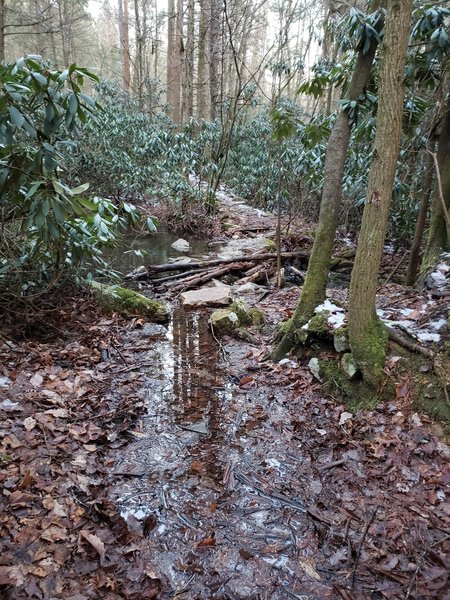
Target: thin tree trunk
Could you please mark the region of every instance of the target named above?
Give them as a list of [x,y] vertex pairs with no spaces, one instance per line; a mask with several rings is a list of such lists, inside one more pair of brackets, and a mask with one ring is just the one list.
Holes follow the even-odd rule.
[[176,59],[175,55],[176,49],[176,23],[175,0],[168,0],[168,31],[167,36],[168,40],[167,55],[167,100],[172,116],[174,112],[176,93],[175,94],[176,82],[176,74],[175,63]]
[[123,48],[123,73],[124,87],[128,92],[131,88],[131,79],[130,56],[129,33],[129,15],[128,0],[123,0],[123,42],[122,40]]
[[[135,35],[136,51],[134,75],[134,82],[135,94],[137,95],[139,108],[143,109],[143,99],[142,95],[143,87],[143,77],[144,69],[143,52],[144,38],[142,29],[142,25],[139,6],[139,0],[134,0],[135,26]],[[144,18],[145,20],[145,13]]]
[[[423,260],[423,269],[425,270],[435,263],[441,252],[448,250],[449,243],[440,192],[436,183],[434,191],[431,210],[429,229],[429,236]],[[446,99],[442,124],[438,142],[437,153],[437,158],[442,186],[442,191],[447,208],[450,208],[450,85],[447,85],[446,93],[447,95]]]
[[182,123],[181,104],[181,89],[183,76],[185,57],[185,53],[183,33],[183,0],[177,0],[176,27],[176,50],[175,65],[174,100],[173,120],[177,123]]
[[[422,242],[423,234],[425,227],[430,197],[432,188],[434,169],[433,158],[428,152],[422,188],[421,198],[416,226],[410,254],[407,274],[406,279],[406,285],[413,286],[416,280],[419,264],[419,259]],[[434,142],[431,147],[434,151]]]
[[[324,170],[324,182],[321,201],[319,219],[315,234],[314,242],[306,276],[299,302],[283,336],[273,353],[273,358],[278,361],[297,344],[296,333],[313,315],[315,307],[325,299],[327,283],[336,231],[338,225],[342,191],[342,184],[345,160],[350,138],[352,124],[345,110],[341,110],[336,120],[328,142]],[[350,100],[357,101],[365,89],[369,80],[378,42],[372,37],[372,44],[366,53],[359,51],[355,68],[346,97]],[[383,13],[380,12],[377,28],[381,31],[384,21]]]
[[195,24],[195,4],[194,0],[188,0],[187,34],[186,36],[185,55],[184,67],[183,94],[182,121],[185,122],[193,116],[193,90],[194,68],[194,46]]
[[5,0],[0,0],[0,62],[3,62],[5,59]]
[[352,355],[360,369],[367,384],[377,388],[382,381],[387,339],[387,334],[377,316],[375,307],[378,275],[381,262],[401,138],[404,95],[404,72],[412,13],[412,0],[388,0],[388,12],[379,77],[379,100],[377,118],[377,126],[367,194],[350,287],[348,316],[349,328],[349,338]]
[[219,95],[219,64],[220,58],[221,34],[221,0],[210,0],[211,11],[210,16],[210,35],[209,40],[210,44],[209,61],[210,85],[210,106],[211,110],[210,115],[211,120],[214,121],[216,117],[216,112]]
[[198,40],[198,52],[197,75],[197,91],[196,95],[197,109],[197,118],[204,119],[208,118],[208,97],[209,93],[208,86],[207,63],[207,43],[209,22],[208,13],[209,4],[208,0],[200,0],[200,16]]

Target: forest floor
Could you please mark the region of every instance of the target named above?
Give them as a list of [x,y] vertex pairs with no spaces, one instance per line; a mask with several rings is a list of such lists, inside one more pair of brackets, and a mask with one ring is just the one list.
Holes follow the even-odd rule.
[[[0,597],[81,600],[88,599],[303,599],[450,599],[450,453],[441,427],[412,406],[412,377],[396,367],[407,359],[393,352],[386,368],[392,384],[392,397],[368,410],[349,408],[336,393],[326,394],[307,366],[310,356],[286,359],[276,364],[265,360],[278,324],[290,316],[298,295],[298,288],[271,288],[264,297],[258,292],[246,300],[264,311],[267,325],[262,330],[251,329],[251,340],[226,338],[217,343],[207,326],[211,310],[187,311],[172,297],[173,315],[170,327],[146,323],[141,317],[126,321],[116,315],[101,315],[89,295],[77,295],[61,303],[54,315],[20,338],[0,342],[0,438],[1,484]],[[407,293],[398,283],[380,288],[380,307],[391,321],[425,334],[420,342],[426,344],[446,310],[445,297],[432,300],[429,291]],[[225,210],[237,226],[274,223],[273,217],[235,203],[225,204]],[[384,262],[388,279],[399,260],[387,250]],[[345,287],[330,289],[330,295],[345,302]],[[431,368],[424,358],[416,369],[426,378]],[[250,234],[240,231],[232,235],[250,240]]]

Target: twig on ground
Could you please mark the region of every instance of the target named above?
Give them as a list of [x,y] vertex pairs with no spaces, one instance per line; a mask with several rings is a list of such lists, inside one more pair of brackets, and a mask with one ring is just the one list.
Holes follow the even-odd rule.
[[421,567],[423,560],[428,552],[434,547],[440,544],[450,538],[450,535],[445,535],[444,537],[436,541],[424,550],[421,554],[418,561],[415,571],[413,575],[404,600],[408,600],[410,598],[416,579]]
[[362,535],[360,541],[356,550],[356,554],[353,569],[351,580],[351,588],[353,588],[355,583],[356,572],[359,562],[362,549],[364,543],[369,529],[375,517],[378,507],[375,507],[371,513],[367,521]]

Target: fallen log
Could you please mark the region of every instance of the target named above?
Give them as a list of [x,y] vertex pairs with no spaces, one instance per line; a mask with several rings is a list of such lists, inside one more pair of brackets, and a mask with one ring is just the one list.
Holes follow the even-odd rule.
[[389,339],[395,342],[409,350],[414,352],[419,353],[430,358],[434,358],[435,354],[432,350],[426,347],[421,345],[392,328],[386,325],[386,329],[388,333]]
[[[255,253],[247,255],[243,255],[222,259],[216,259],[205,261],[199,261],[188,263],[170,263],[159,265],[152,265],[147,267],[147,271],[127,274],[125,279],[139,280],[151,278],[154,274],[173,271],[189,271],[195,269],[205,269],[216,266],[240,262],[249,263],[266,260],[277,260],[277,254],[273,252],[268,252],[264,253]],[[303,251],[284,252],[280,253],[282,258],[300,258],[305,260],[309,260],[310,252],[302,250]]]
[[186,279],[171,285],[167,284],[170,288],[171,291],[183,291],[195,286],[205,283],[213,279],[219,278],[228,273],[234,270],[242,270],[245,266],[241,263],[233,263],[224,267],[217,269],[212,270],[207,272],[202,275]]

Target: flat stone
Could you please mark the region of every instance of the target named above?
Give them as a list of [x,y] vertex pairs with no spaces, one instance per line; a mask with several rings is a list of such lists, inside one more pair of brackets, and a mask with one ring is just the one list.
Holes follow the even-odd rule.
[[154,338],[164,337],[167,333],[167,328],[162,325],[157,324],[153,323],[147,323],[139,330],[139,334],[143,337]]
[[237,295],[243,295],[252,294],[260,292],[262,292],[264,288],[263,287],[252,282],[247,282],[247,283],[237,286],[234,289],[234,293]]
[[230,286],[225,286],[213,287],[205,287],[198,290],[193,290],[185,292],[181,294],[182,305],[186,307],[218,306],[226,306],[230,304],[232,300]]
[[172,243],[171,247],[178,251],[183,252],[188,252],[190,248],[190,246],[189,242],[181,238]]

